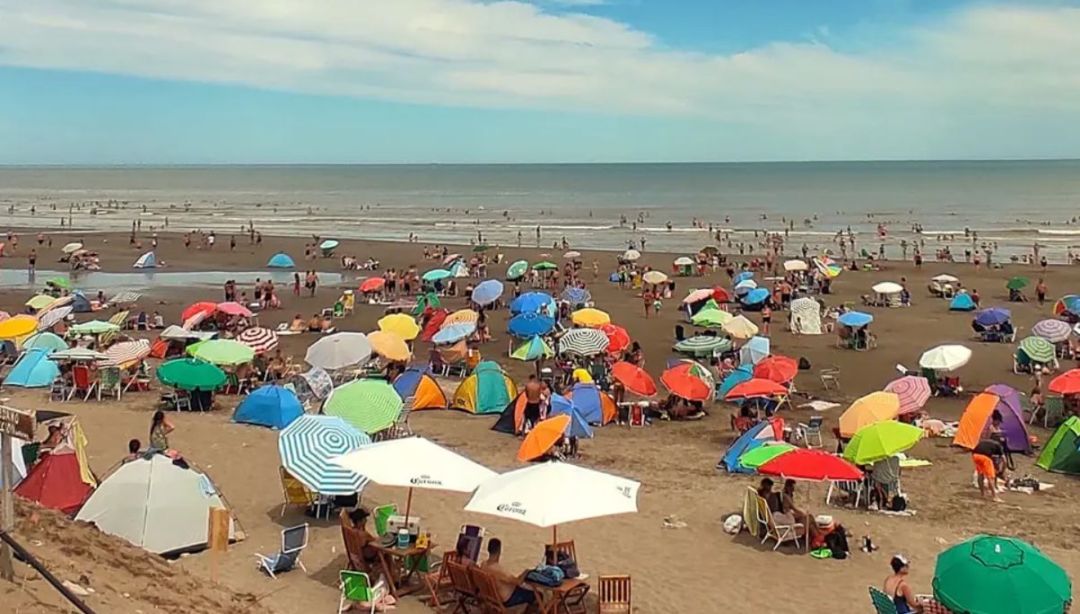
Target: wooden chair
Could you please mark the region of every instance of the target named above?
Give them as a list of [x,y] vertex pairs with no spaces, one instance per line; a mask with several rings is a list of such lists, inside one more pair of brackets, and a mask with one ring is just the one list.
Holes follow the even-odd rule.
[[787,541],[794,541],[797,548],[800,547],[800,532],[805,530],[804,524],[795,522],[789,524],[777,525],[766,500],[759,496],[757,510],[757,520],[765,529],[761,543],[765,544],[770,537],[776,541],[774,552],[783,543]]
[[299,506],[304,509],[316,505],[317,501],[317,495],[311,491],[298,480],[289,473],[284,467],[279,467],[284,500],[279,517],[283,517],[286,509],[290,506]]
[[470,606],[480,605],[479,594],[466,565],[452,561],[446,563],[447,572],[450,578],[451,586],[456,602],[451,614],[468,614]]
[[504,605],[497,581],[492,575],[484,571],[478,567],[473,566],[466,569],[476,591],[479,601],[486,613],[503,614],[508,614],[510,610]]
[[348,571],[360,571],[371,574],[372,570],[363,557],[363,549],[367,541],[362,531],[354,527],[347,511],[343,509],[339,515],[344,546],[346,551]]
[[426,599],[431,607],[440,611],[444,604],[452,600],[453,590],[453,583],[449,573],[448,564],[462,562],[456,551],[449,550],[443,553],[441,564],[437,562],[434,569],[422,577],[429,592],[429,597]]
[[597,610],[598,614],[630,614],[632,610],[631,587],[631,575],[601,575],[598,579],[598,595]]

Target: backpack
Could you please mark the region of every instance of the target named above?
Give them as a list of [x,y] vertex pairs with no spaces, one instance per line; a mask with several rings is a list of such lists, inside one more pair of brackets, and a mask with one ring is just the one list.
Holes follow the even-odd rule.
[[565,578],[575,578],[581,575],[577,563],[570,555],[565,552],[557,552],[553,558],[550,546],[546,548],[545,561],[553,562],[554,566],[561,570]]
[[898,494],[892,498],[889,504],[889,509],[894,512],[901,512],[907,510],[907,504],[906,497]]
[[825,537],[825,544],[832,554],[832,558],[841,560],[847,558],[849,550],[845,529],[838,524],[837,527]]
[[546,565],[541,565],[528,572],[526,576],[527,581],[550,587],[557,587],[562,584],[565,577],[563,571],[559,567]]

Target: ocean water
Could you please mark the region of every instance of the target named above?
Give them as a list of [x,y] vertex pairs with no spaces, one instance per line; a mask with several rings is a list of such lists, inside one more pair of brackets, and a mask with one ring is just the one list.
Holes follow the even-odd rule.
[[838,230],[852,230],[860,248],[875,250],[883,239],[890,257],[900,257],[899,241],[924,240],[927,259],[945,244],[960,256],[973,240],[964,238],[966,228],[1003,255],[1028,253],[1037,241],[1041,252],[1058,261],[1080,241],[1080,161],[993,161],[985,162],[913,162],[523,165],[60,167],[0,167],[0,207],[9,225],[59,228],[60,218],[69,216],[76,229],[126,230],[138,219],[142,228],[199,229],[231,234],[252,223],[265,234],[319,235],[324,238],[406,240],[412,232],[420,242],[464,244],[477,241],[514,245],[544,246],[565,240],[576,248],[622,249],[645,238],[647,248],[691,252],[715,241],[715,231],[722,231],[722,247],[734,251],[739,243],[756,244],[766,231],[784,233],[790,250],[827,248]]

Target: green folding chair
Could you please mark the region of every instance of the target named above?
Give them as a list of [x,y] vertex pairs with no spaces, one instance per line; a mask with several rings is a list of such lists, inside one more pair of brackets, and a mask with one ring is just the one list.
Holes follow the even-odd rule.
[[338,612],[343,612],[346,602],[367,603],[370,607],[369,613],[374,614],[376,607],[376,602],[382,597],[384,586],[382,582],[373,586],[367,573],[356,571],[341,570],[339,574],[341,593]]
[[896,606],[892,600],[884,593],[874,587],[869,587],[869,592],[876,614],[896,614],[897,610]]
[[373,513],[376,536],[381,537],[387,534],[388,530],[388,524],[389,518],[397,514],[397,509],[396,504],[388,504],[374,508]]

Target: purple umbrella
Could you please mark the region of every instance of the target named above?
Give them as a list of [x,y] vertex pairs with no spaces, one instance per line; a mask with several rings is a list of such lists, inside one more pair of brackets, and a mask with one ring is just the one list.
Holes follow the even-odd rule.
[[978,312],[975,318],[976,323],[985,326],[993,326],[1002,324],[1010,320],[1011,314],[1009,310],[997,307],[993,307]]
[[1052,343],[1058,343],[1066,341],[1070,335],[1071,329],[1068,323],[1062,320],[1052,319],[1046,319],[1035,324],[1031,330],[1033,335],[1043,338]]
[[898,413],[902,415],[919,411],[931,397],[931,391],[929,383],[925,377],[915,376],[905,376],[891,382],[883,390],[896,394],[900,400],[900,408]]

